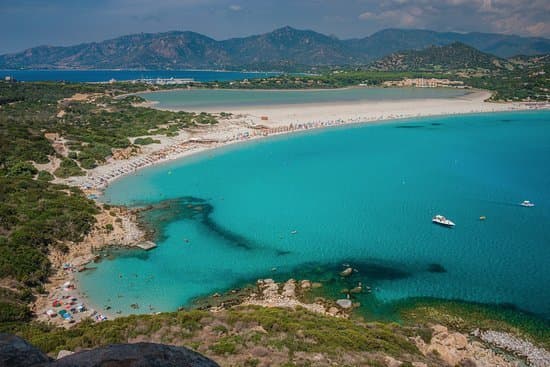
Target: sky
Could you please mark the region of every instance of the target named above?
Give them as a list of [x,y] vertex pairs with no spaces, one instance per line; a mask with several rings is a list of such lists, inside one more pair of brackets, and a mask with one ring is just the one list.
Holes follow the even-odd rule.
[[189,30],[204,34],[218,40],[268,32],[274,29],[288,25],[300,29],[309,29],[340,38],[362,38],[384,28],[417,28],[441,31],[469,32],[474,31],[550,37],[550,0],[88,0],[0,0],[0,54],[19,51],[39,45],[50,45],[61,46],[103,40],[133,33],[178,30]]

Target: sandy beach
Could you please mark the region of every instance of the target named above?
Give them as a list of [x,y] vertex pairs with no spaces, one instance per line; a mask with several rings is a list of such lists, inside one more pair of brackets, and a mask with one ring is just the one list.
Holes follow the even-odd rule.
[[[495,103],[485,102],[492,93],[485,91],[473,91],[461,97],[444,99],[434,99],[318,104],[296,104],[288,105],[240,107],[224,111],[232,113],[228,118],[219,116],[219,123],[215,125],[204,125],[182,130],[176,137],[154,136],[160,143],[143,146],[140,151],[127,154],[114,155],[105,164],[88,171],[86,175],[57,181],[81,187],[90,198],[97,199],[103,189],[111,182],[127,174],[134,174],[141,168],[184,157],[218,147],[270,136],[341,125],[363,123],[375,123],[381,121],[429,116],[539,109],[549,108],[550,104],[508,103]],[[77,289],[67,289],[62,285],[69,281],[76,287],[74,273],[94,259],[94,252],[103,247],[113,245],[122,245],[131,246],[144,240],[144,235],[137,226],[135,215],[123,208],[115,208],[116,216],[105,211],[99,215],[96,227],[83,243],[71,246],[68,254],[51,253],[50,258],[56,273],[46,286],[49,296],[38,299],[33,308],[40,319],[47,320],[46,311],[52,308],[52,302],[69,296],[68,300],[76,298],[75,304],[87,303],[86,296]],[[105,223],[111,223],[115,229],[111,232],[105,232]],[[51,319],[60,324],[67,325],[58,317]],[[215,114],[221,112],[214,109],[205,111]],[[109,315],[107,310],[96,310],[102,314]],[[148,107],[154,107],[155,103],[148,103]],[[83,313],[82,317],[91,316]]]
[[[103,165],[88,171],[86,176],[69,178],[61,181],[68,184],[81,186],[85,190],[102,190],[112,181],[124,175],[135,173],[138,169],[169,160],[177,159],[218,147],[268,136],[348,124],[369,123],[391,120],[430,116],[496,112],[548,108],[549,104],[518,103],[497,103],[485,102],[492,94],[487,91],[473,91],[463,96],[454,98],[351,102],[317,104],[319,103],[239,107],[224,110],[232,115],[228,118],[219,118],[219,123],[215,125],[205,125],[183,130],[176,137],[154,136],[161,143],[144,146],[140,153],[125,159],[111,158]],[[214,108],[189,112],[208,112],[214,114],[222,112]],[[153,101],[146,105],[156,109]]]

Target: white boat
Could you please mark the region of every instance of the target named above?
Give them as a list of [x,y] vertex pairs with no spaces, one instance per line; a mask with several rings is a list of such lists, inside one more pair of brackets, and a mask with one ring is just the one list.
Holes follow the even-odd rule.
[[526,200],[524,201],[519,205],[526,207],[533,207],[536,205],[528,200]]
[[443,226],[450,227],[454,227],[455,225],[455,223],[445,217],[441,215],[437,215],[432,218],[432,222]]

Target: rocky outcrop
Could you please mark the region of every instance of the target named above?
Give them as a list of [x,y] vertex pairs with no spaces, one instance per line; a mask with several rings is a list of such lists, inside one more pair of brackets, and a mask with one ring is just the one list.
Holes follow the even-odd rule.
[[24,340],[16,336],[8,334],[0,334],[0,367],[7,367],[11,366],[26,367],[46,365],[50,362],[50,358]]
[[541,367],[550,366],[550,353],[544,349],[536,347],[536,346],[529,342],[518,338],[508,333],[489,330],[483,331],[476,330],[473,334],[486,342],[513,353],[518,356],[526,358],[531,365],[537,367]]
[[114,367],[118,366],[131,367],[220,367],[217,363],[195,352],[183,347],[177,347],[160,344],[146,343],[109,345],[105,347],[83,351],[66,356],[54,361],[35,348],[24,340],[16,336],[5,334],[0,334],[0,367],[8,366],[27,367],[92,367],[107,366]]
[[320,314],[338,317],[348,317],[347,314],[334,307],[330,303],[319,300],[314,303],[307,303],[303,302],[298,299],[298,292],[306,291],[312,288],[313,284],[306,280],[300,281],[299,286],[295,279],[291,279],[284,283],[280,284],[271,279],[261,279],[257,281],[258,292],[250,294],[249,298],[243,302],[243,305],[256,305],[266,307],[276,307],[296,309],[298,307]]
[[445,326],[439,325],[432,326],[433,333],[430,342],[427,343],[419,337],[414,338],[414,341],[420,351],[426,356],[431,355],[441,360],[446,364],[452,366],[460,365],[465,366],[490,367],[490,366],[511,367],[517,366],[516,362],[505,359],[490,349],[485,347],[482,343],[475,341],[469,341],[465,335],[457,332],[449,331]]

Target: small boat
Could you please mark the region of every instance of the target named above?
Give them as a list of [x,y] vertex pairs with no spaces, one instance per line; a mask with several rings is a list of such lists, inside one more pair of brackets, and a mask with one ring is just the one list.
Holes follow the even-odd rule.
[[479,218],[481,221],[486,220],[486,216],[480,216]]
[[290,234],[294,234],[292,235],[297,234],[297,230],[294,230],[290,232],[292,233]]
[[533,207],[536,205],[528,200],[524,200],[526,201],[523,201],[520,205],[524,207]]
[[433,223],[448,227],[454,227],[455,225],[455,223],[445,217],[441,215],[437,215],[433,217],[432,220]]

